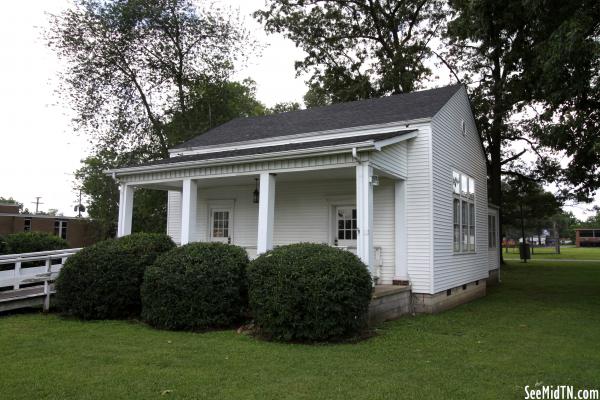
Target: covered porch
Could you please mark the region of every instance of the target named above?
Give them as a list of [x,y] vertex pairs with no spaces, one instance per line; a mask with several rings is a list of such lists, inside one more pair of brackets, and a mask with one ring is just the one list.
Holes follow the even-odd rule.
[[180,245],[198,241],[217,241],[237,245],[246,249],[251,259],[277,246],[301,242],[323,243],[353,252],[366,264],[378,284],[408,283],[406,240],[405,179],[379,168],[371,162],[352,159],[347,163],[333,166],[314,164],[297,168],[279,168],[274,162],[263,171],[237,171],[220,168],[212,174],[200,174],[198,170],[178,171],[180,176],[133,175],[123,177],[120,182],[120,195],[118,236],[131,234],[133,203],[136,188],[142,188],[168,191],[168,214],[166,232]]

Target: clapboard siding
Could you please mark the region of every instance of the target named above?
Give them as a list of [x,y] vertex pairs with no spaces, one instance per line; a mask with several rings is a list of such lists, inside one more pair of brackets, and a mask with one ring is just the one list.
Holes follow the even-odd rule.
[[[488,213],[485,157],[475,124],[466,92],[464,88],[456,93],[436,115],[432,121],[433,203],[433,288],[435,293],[466,283],[488,277],[487,217]],[[453,254],[453,207],[452,174],[453,169],[465,173],[475,178],[476,252],[471,254]],[[466,134],[462,134],[462,123],[464,119]]]
[[[350,202],[355,203],[355,180],[339,180],[276,182],[275,196],[274,246],[300,242],[332,243],[334,233],[332,217],[332,211],[337,199],[344,205]],[[234,206],[234,220],[233,243],[241,246],[255,248],[257,235],[258,205],[251,202],[254,186],[243,186],[225,186],[199,189],[198,196],[197,223],[195,241],[208,241],[209,207],[218,206],[233,202]],[[381,247],[383,260],[382,283],[391,283],[394,272],[394,187],[392,181],[382,179],[381,184],[374,188],[374,246]],[[178,243],[180,235],[180,196],[178,192],[170,192],[167,223],[169,235]]]
[[431,162],[430,139],[431,131],[429,126],[419,128],[417,137],[408,141],[406,145],[407,149],[406,209],[407,233],[407,255],[408,273],[414,293],[431,293],[432,288],[431,273],[431,262],[432,216],[431,209],[432,205],[431,198]]
[[402,142],[384,147],[381,151],[374,151],[370,153],[369,159],[374,166],[382,170],[404,178],[407,176],[407,141]]
[[[498,248],[501,244],[499,236],[498,223],[498,210],[493,208],[489,208],[488,215],[492,215],[496,217],[496,231],[495,233],[497,246],[493,248],[488,248],[488,262],[489,270],[494,270],[500,268],[500,257]],[[489,230],[489,225],[488,228]]]

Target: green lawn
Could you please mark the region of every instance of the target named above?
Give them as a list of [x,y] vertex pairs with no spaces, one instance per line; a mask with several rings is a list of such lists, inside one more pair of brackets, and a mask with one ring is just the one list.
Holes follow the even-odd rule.
[[[546,260],[553,259],[588,260],[596,260],[600,261],[600,247],[583,247],[579,248],[572,246],[564,247],[566,246],[561,246],[561,253],[556,255],[554,247],[544,248],[535,248],[532,256],[532,260],[538,259],[542,259]],[[508,253],[504,250],[503,255],[506,260],[519,260],[519,253],[518,248],[513,249],[511,248]]]
[[523,386],[541,383],[550,385],[567,384],[580,388],[600,388],[600,261],[596,263],[511,263],[502,272],[502,287],[490,289],[487,297],[442,314],[409,317],[383,325],[376,337],[357,344],[324,345],[316,346],[267,343],[229,331],[201,334],[159,331],[132,322],[81,322],[62,319],[54,315],[29,314],[0,317],[0,399],[146,399],[185,398],[316,399],[477,398],[481,399],[524,398]]

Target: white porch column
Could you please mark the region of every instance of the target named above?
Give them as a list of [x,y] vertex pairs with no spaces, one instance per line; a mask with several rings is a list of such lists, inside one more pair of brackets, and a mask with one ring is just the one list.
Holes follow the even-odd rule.
[[181,212],[181,246],[190,243],[193,239],[195,233],[197,209],[197,185],[196,181],[189,178],[185,178],[182,183]]
[[257,254],[265,253],[273,248],[274,209],[275,203],[275,175],[268,173],[260,173],[259,197],[258,224],[257,249]]
[[134,188],[126,184],[121,184],[120,187],[119,213],[118,218],[118,222],[117,237],[125,236],[131,234],[132,226],[133,198],[134,200]]
[[408,281],[407,250],[407,239],[406,200],[406,184],[404,180],[396,180],[395,185],[395,266],[394,281]]
[[372,233],[373,227],[373,189],[371,181],[372,173],[372,167],[366,163],[356,166],[356,195],[357,217],[357,226],[358,230],[357,241],[357,255],[368,267],[372,275],[374,275],[374,258],[373,237]]

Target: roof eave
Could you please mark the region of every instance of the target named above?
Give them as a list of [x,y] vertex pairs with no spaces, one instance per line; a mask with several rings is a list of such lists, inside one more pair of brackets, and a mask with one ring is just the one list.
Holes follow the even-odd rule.
[[190,166],[199,167],[204,167],[246,161],[278,159],[301,158],[305,156],[310,156],[345,153],[351,152],[353,147],[360,151],[366,151],[375,149],[375,143],[370,142],[368,143],[354,143],[335,146],[330,146],[322,148],[317,148],[258,154],[202,160],[194,160],[182,162],[161,164],[146,166],[118,168],[104,171],[105,174],[111,175],[115,178],[119,175],[129,175],[147,172],[158,172],[185,168]]

